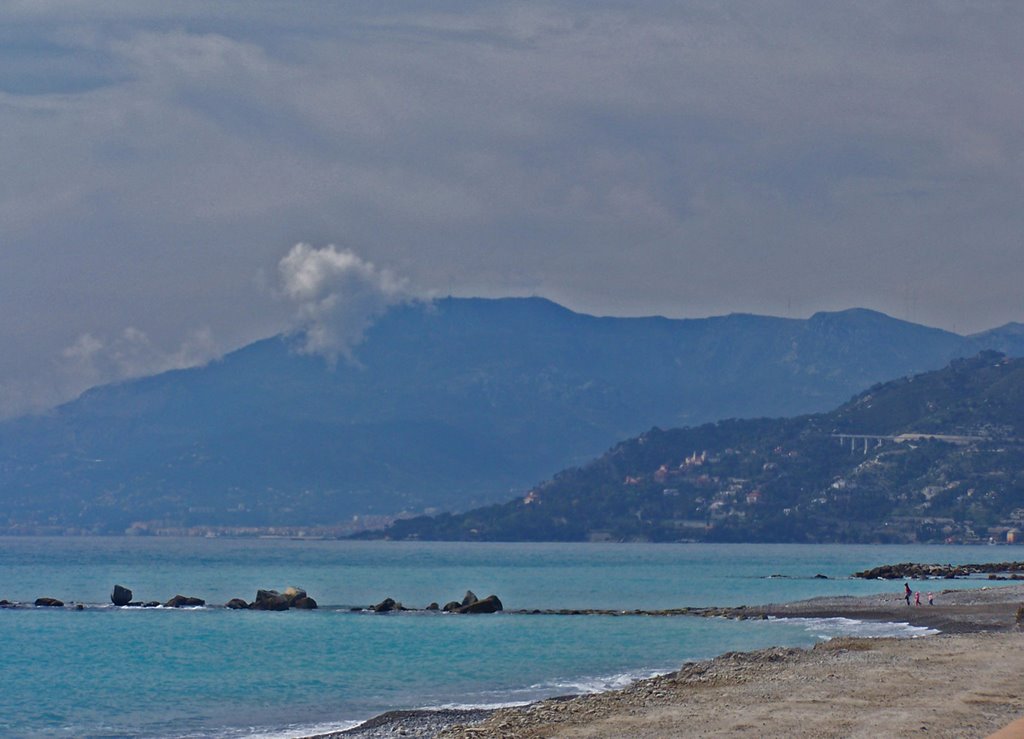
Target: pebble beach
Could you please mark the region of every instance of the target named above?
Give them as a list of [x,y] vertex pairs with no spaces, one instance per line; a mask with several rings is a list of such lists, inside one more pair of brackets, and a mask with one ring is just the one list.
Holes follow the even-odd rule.
[[1024,716],[1024,694],[1020,689],[1020,675],[1024,673],[1024,634],[1016,618],[1024,599],[1024,585],[1011,585],[967,590],[935,591],[935,605],[908,606],[894,582],[893,591],[865,597],[828,597],[796,602],[730,609],[722,618],[843,618],[910,623],[940,631],[936,635],[912,639],[834,638],[811,649],[779,648],[722,655],[714,659],[684,664],[677,672],[637,682],[622,690],[551,699],[517,707],[467,711],[405,711],[388,713],[346,732],[321,735],[318,739],[363,739],[402,736],[478,739],[525,737],[705,737],[716,736],[783,737],[987,737]]

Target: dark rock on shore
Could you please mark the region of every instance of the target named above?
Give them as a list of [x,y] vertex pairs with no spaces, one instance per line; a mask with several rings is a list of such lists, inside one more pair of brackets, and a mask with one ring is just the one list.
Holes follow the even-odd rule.
[[438,603],[436,602],[432,602],[427,606],[425,610],[430,611],[439,611],[440,607]]
[[163,604],[167,607],[179,608],[183,607],[198,607],[205,606],[205,600],[195,597],[185,596],[178,594]]
[[116,583],[110,596],[111,602],[116,606],[120,607],[130,605],[132,600],[133,594],[131,590]]
[[41,597],[35,600],[34,605],[40,607],[64,607],[64,602],[58,599],[50,597]]
[[951,565],[911,563],[889,564],[854,573],[854,577],[865,579],[911,579],[938,578],[953,579],[972,575],[992,573],[1009,573],[1024,572],[1024,562],[1002,562],[995,563]]
[[460,602],[455,601],[450,602],[446,603],[442,610],[447,613],[456,611],[462,607]]
[[239,598],[234,598],[230,600],[225,604],[226,608],[235,610],[242,609],[249,609],[250,605],[244,600]]
[[322,735],[310,739],[390,739],[396,736],[423,737],[436,737],[446,730],[457,726],[463,728],[483,721],[493,713],[495,709],[442,709],[438,710],[423,709],[391,711],[376,717],[358,726],[336,734]]

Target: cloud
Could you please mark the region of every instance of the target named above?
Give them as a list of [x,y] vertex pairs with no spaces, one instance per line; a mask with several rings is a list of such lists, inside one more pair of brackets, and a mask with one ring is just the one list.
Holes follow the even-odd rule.
[[[282,244],[358,243],[362,261],[390,265],[420,290],[483,296],[540,293],[588,313],[692,316],[741,311],[808,315],[818,310],[860,305],[965,331],[1022,318],[1019,194],[1024,186],[1024,97],[1018,90],[1024,59],[1024,4],[943,3],[930,7],[880,0],[846,3],[638,0],[628,6],[561,0],[544,3],[340,3],[312,0],[301,5],[106,0],[70,5],[50,0],[0,2],[0,170],[7,176],[0,192],[0,395],[18,404],[22,387],[62,387],[64,368],[77,363],[100,378],[118,377],[148,363],[132,354],[146,343],[121,336],[126,324],[141,327],[159,355],[175,355],[182,336],[195,326],[210,326],[221,353],[296,325],[309,325],[308,350],[341,357],[360,335],[359,320],[335,327],[327,317],[358,311],[341,298],[299,299],[252,280],[260,270],[277,286]],[[63,356],[85,334],[103,345],[91,353],[89,340]],[[918,313],[906,315],[907,295],[915,295]]]
[[340,355],[351,359],[351,348],[362,340],[365,330],[390,306],[409,299],[406,281],[398,278],[390,270],[378,268],[349,250],[339,250],[333,244],[317,249],[306,243],[297,243],[278,264],[282,296],[295,305],[294,328],[301,333],[301,352],[320,355],[335,363]]
[[62,351],[59,371],[62,378],[65,392],[78,392],[92,386],[160,373],[168,370],[199,366],[218,356],[217,346],[209,329],[204,328],[194,331],[176,347],[168,350],[155,345],[145,332],[135,327],[128,327],[111,339],[100,338],[91,333],[84,333]]
[[73,398],[92,387],[152,375],[171,370],[201,366],[219,357],[223,353],[209,328],[196,329],[175,346],[168,348],[159,346],[143,331],[135,327],[128,327],[112,336],[90,332],[80,334],[43,368],[32,375],[0,379],[0,419],[40,412]]

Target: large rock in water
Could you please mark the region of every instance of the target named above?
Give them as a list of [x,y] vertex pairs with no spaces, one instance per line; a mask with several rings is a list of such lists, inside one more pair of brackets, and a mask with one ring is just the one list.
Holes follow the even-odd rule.
[[280,611],[284,611],[289,609],[292,600],[289,597],[274,590],[261,590],[257,591],[256,597],[255,601],[251,604],[250,608],[254,610]]
[[462,601],[461,606],[464,607],[472,604],[477,602],[478,598],[471,590],[467,590],[467,591]]
[[303,609],[313,609],[317,608],[316,601],[308,596],[306,590],[291,586],[282,594],[288,599],[290,608]]
[[372,607],[373,612],[384,613],[394,611],[406,610],[401,603],[397,602],[393,598],[387,597],[383,601]]
[[178,594],[165,603],[164,606],[177,608],[184,607],[198,607],[205,606],[205,600],[194,597],[185,596]]
[[116,606],[126,606],[130,604],[132,600],[133,594],[131,590],[116,583],[110,596],[112,603]]
[[458,609],[457,613],[495,613],[503,610],[503,606],[500,600],[497,596],[492,594],[481,600],[477,600]]
[[42,597],[35,600],[34,605],[41,607],[64,607],[64,602],[52,597]]
[[251,606],[244,600],[239,598],[234,598],[225,603],[225,608],[236,610],[241,609],[247,609]]
[[282,594],[275,590],[258,590],[255,601],[248,607],[255,610],[285,611],[290,608],[303,609],[314,609],[318,607],[316,601],[308,596],[305,590],[293,586],[288,588]]

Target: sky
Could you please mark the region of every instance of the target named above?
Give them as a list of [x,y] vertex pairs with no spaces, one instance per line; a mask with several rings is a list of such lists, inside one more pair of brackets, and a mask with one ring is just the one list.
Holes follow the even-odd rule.
[[1024,318],[1021,278],[1024,261],[1024,5],[1014,2],[894,1],[563,2],[198,2],[5,0],[0,15],[0,417],[46,408],[92,385],[211,360],[226,351],[277,332],[308,328],[304,348],[337,361],[386,306],[411,297],[539,295],[592,314],[691,317],[746,312],[798,317],[856,306],[966,334]]

